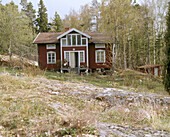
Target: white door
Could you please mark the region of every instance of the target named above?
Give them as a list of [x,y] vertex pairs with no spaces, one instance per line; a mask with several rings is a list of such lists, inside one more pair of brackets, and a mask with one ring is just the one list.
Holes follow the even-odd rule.
[[70,52],[70,56],[71,64],[71,68],[75,68],[75,52]]
[[158,76],[158,68],[154,68],[154,75],[157,76]]

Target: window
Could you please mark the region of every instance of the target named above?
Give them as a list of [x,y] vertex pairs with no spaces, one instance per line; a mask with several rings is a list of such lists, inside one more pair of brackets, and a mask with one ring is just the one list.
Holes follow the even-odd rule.
[[47,46],[46,44],[46,49],[56,49],[56,45],[54,44],[48,44]]
[[95,44],[95,48],[105,48],[105,44]]
[[82,39],[82,45],[86,45],[86,39]]
[[69,52],[65,52],[64,57],[64,59],[68,60],[66,61],[69,62]]
[[66,39],[62,39],[62,45],[65,46],[66,46]]
[[77,45],[81,45],[81,35],[77,35]]
[[47,64],[55,64],[56,62],[56,52],[49,51],[51,52],[47,52]]
[[67,35],[67,44],[70,45],[71,45],[71,35]]
[[81,45],[85,46],[87,44],[87,40],[86,42],[87,38],[83,37],[85,38],[82,38],[82,35],[76,34],[69,34],[65,37],[67,38],[62,38],[62,46],[83,46]]
[[80,52],[80,62],[85,62],[84,53],[85,52]]
[[105,61],[105,50],[96,50],[96,63],[104,63]]

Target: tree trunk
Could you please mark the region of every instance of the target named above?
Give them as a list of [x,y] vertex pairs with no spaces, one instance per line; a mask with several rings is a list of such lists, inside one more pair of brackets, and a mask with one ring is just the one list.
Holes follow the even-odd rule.
[[124,62],[124,68],[126,71],[127,67],[126,56],[126,47],[125,38],[125,34],[123,37],[123,50]]

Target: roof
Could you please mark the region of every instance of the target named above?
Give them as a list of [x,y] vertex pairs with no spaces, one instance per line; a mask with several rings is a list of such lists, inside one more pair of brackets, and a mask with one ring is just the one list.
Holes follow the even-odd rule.
[[154,68],[162,66],[164,65],[160,64],[156,64],[154,65],[146,65],[138,67],[136,68],[141,69]]
[[[39,33],[33,42],[35,44],[41,44],[50,43],[48,44],[53,43],[59,43],[59,40],[56,38],[58,38],[64,34],[66,33],[64,32],[59,32],[55,33],[43,32],[44,33]],[[82,34],[86,34],[86,36],[90,36],[89,42],[92,43],[104,43],[108,42],[108,38],[105,34],[98,32],[86,32]]]
[[92,37],[74,28],[73,28],[67,31],[61,35],[56,38],[59,39],[73,31],[77,32],[77,33],[81,34],[86,37],[88,38]]

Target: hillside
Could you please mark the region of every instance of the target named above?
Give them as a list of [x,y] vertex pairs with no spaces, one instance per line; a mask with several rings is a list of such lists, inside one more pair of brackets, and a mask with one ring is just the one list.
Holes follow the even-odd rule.
[[163,95],[147,93],[135,93],[130,91],[114,88],[107,88],[95,86],[84,81],[85,82],[77,82],[73,80],[69,81],[63,81],[48,79],[43,76],[30,77],[24,76],[13,76],[8,73],[1,72],[0,75],[0,124],[0,136],[64,136],[68,135],[75,136],[135,136],[139,137],[142,136],[170,136],[170,124],[169,111],[170,97]]

